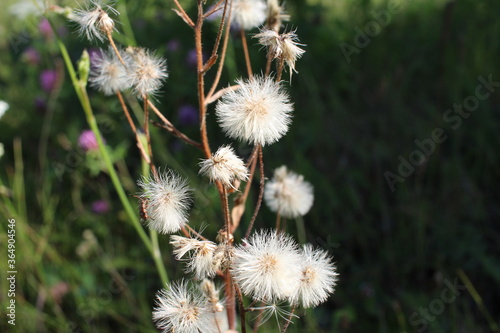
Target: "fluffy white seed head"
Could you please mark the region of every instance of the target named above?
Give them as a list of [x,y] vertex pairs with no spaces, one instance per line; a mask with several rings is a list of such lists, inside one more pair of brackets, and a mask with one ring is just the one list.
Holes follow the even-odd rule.
[[233,0],[232,7],[232,24],[233,28],[238,29],[250,30],[263,24],[267,17],[267,3],[263,0]]
[[259,39],[259,43],[268,49],[268,55],[273,58],[280,58],[286,63],[289,68],[290,76],[291,78],[292,73],[296,72],[295,65],[296,61],[306,52],[298,46],[305,45],[299,43],[298,37],[295,30],[287,33],[279,34],[276,31],[268,29],[261,29],[259,33],[252,37]]
[[301,256],[302,256],[301,267],[301,278],[299,291],[292,299],[292,303],[298,303],[305,308],[314,307],[326,301],[330,294],[334,293],[334,288],[336,284],[338,273],[336,272],[336,268],[331,258],[326,251],[318,249],[316,250],[309,244],[304,246]]
[[280,5],[278,0],[268,0],[267,3],[268,7],[267,20],[267,24],[266,24],[268,28],[275,31],[279,31],[284,21],[289,21],[290,17],[285,11],[284,4]]
[[115,26],[114,20],[109,15],[110,12],[115,15],[119,14],[117,10],[110,6],[99,0],[90,0],[85,8],[78,9],[74,10],[71,16],[71,20],[77,23],[80,35],[85,35],[88,40],[91,41],[97,39],[102,42],[106,37],[108,33],[111,34]]
[[[131,83],[126,69],[119,59],[115,52],[111,48],[107,51],[101,50],[94,65],[91,69],[90,81],[91,85],[95,87],[106,95],[111,95],[116,94],[118,91],[122,91],[131,87]],[[125,55],[125,53],[120,50],[119,51],[123,59]]]
[[174,253],[177,259],[179,260],[189,253],[188,260],[187,272],[193,272],[198,279],[202,279],[206,277],[214,277],[217,271],[217,265],[215,261],[214,254],[217,248],[216,244],[210,241],[205,241],[173,235],[170,241],[174,248]]
[[291,297],[296,294],[300,283],[300,262],[301,258],[297,249],[297,245],[292,238],[282,233],[277,233],[274,231],[260,231],[253,235],[246,244],[238,246],[235,251],[231,271],[234,279],[241,289],[244,294],[250,296],[256,300],[267,302],[272,302]]
[[214,315],[208,304],[206,297],[200,293],[198,289],[193,287],[189,288],[186,282],[182,281],[178,283],[174,283],[157,293],[156,306],[153,312],[153,319],[156,323],[157,327],[165,333],[175,332],[192,333],[206,332],[210,333],[219,331],[215,325]]
[[305,215],[311,208],[314,200],[313,187],[310,183],[304,180],[302,175],[299,175],[291,171],[288,171],[286,166],[281,166],[274,171],[274,176],[270,181],[266,182],[264,193],[264,199],[268,207],[274,212],[280,213],[284,218],[294,218]]
[[177,231],[187,223],[187,211],[190,205],[191,201],[190,193],[191,189],[187,187],[186,181],[170,171],[152,177],[146,177],[139,181],[138,184],[142,190],[140,197],[146,204],[146,210],[149,217],[148,222],[148,226],[161,234],[172,233]]
[[238,80],[237,82],[241,87],[237,90],[231,91],[225,94],[216,106],[216,113],[219,124],[223,130],[229,137],[247,142],[251,144],[257,144],[266,145],[271,144],[277,141],[288,131],[288,127],[291,121],[291,114],[293,110],[293,104],[290,102],[288,94],[282,88],[281,83],[273,81],[271,77],[256,76],[246,81]]
[[155,95],[161,87],[164,81],[168,76],[166,65],[166,60],[151,54],[147,49],[130,47],[125,50],[129,54],[128,68],[130,73],[130,77],[134,91],[140,99],[146,96]]
[[243,161],[237,156],[232,148],[228,146],[222,146],[217,151],[212,157],[213,158],[203,160],[199,163],[200,167],[199,173],[205,175],[212,181],[219,181],[227,187],[231,187],[234,188],[233,183],[235,179],[246,181],[248,178],[248,171]]

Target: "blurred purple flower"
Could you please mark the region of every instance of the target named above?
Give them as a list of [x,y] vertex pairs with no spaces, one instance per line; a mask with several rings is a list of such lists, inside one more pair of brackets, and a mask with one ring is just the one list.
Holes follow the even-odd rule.
[[22,57],[25,61],[32,65],[38,65],[40,61],[40,55],[38,51],[32,47],[29,47],[23,52]]
[[193,125],[198,123],[198,110],[195,106],[188,104],[184,104],[179,107],[178,111],[179,123],[182,125]]
[[98,144],[96,138],[94,134],[91,130],[84,130],[81,134],[78,140],[78,143],[79,147],[85,151],[97,150],[98,148]]
[[43,37],[47,39],[51,39],[53,36],[53,32],[49,22],[47,19],[42,19],[39,24],[38,27],[39,30]]
[[90,61],[90,66],[91,68],[95,68],[100,61],[100,60],[102,56],[101,50],[97,48],[89,48],[87,51],[89,55]]
[[47,103],[44,97],[36,97],[34,102],[34,106],[37,112],[38,112],[41,114],[45,114],[47,107]]
[[190,50],[189,50],[187,55],[186,58],[186,62],[188,66],[192,67],[196,67],[197,65],[197,56],[196,49],[192,49]]
[[107,201],[103,200],[98,200],[93,202],[91,208],[92,212],[96,213],[97,214],[104,214],[108,212],[109,210],[109,205]]
[[175,52],[179,50],[180,46],[179,40],[173,39],[167,43],[167,50],[171,52]]
[[40,75],[40,84],[42,88],[42,90],[48,93],[52,92],[56,85],[58,80],[58,75],[56,71],[54,70],[44,70]]

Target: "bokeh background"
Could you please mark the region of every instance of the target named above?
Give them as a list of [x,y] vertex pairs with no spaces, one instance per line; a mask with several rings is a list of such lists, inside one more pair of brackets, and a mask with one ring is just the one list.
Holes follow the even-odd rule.
[[[500,84],[492,83],[489,96],[480,100],[467,117],[453,112],[454,106],[473,101],[482,77],[500,83],[498,56],[500,49],[500,2],[493,0],[393,0],[288,0],[286,4],[291,17],[287,28],[296,30],[307,51],[298,64],[290,89],[296,110],[290,133],[278,143],[264,149],[267,175],[283,163],[315,185],[315,206],[304,218],[305,236],[294,221],[288,221],[288,231],[332,252],[341,277],[335,293],[326,304],[308,311],[290,328],[290,332],[500,332],[500,208],[498,190],[500,183]],[[2,282],[0,327],[7,332],[155,332],[150,316],[155,292],[162,287],[153,262],[124,213],[98,152],[83,150],[79,137],[88,127],[48,23],[35,13],[29,13],[30,1],[3,0],[0,18],[0,98],[10,106],[0,121],[0,180],[0,227]],[[196,91],[192,32],[171,10],[173,2],[152,0],[134,1],[117,0],[116,8],[130,20],[119,26],[118,42],[149,47],[167,58],[170,76],[158,100],[164,113],[185,132],[197,137]],[[190,179],[190,185],[198,189],[190,223],[195,227],[206,225],[205,233],[214,235],[221,219],[215,188],[196,175],[200,154],[155,127],[152,135],[157,165],[171,167]],[[114,98],[106,98],[90,88],[90,96],[98,122],[122,182],[134,205],[141,165],[133,137]],[[6,326],[6,234],[8,218],[17,219],[17,327]],[[61,16],[50,14],[74,62],[86,47],[91,54],[97,46],[81,39]],[[235,36],[230,43],[223,81],[224,85],[245,74],[240,40]],[[166,235],[159,238],[171,280],[182,278],[182,266],[173,260]],[[442,129],[446,138],[425,155],[415,140],[427,143],[436,129]],[[219,132],[211,108],[208,119],[212,146],[230,142]],[[251,56],[255,69],[263,68],[265,55],[251,39]],[[257,226],[272,226],[275,218],[264,205]],[[210,47],[217,25],[206,23],[206,45]],[[249,155],[249,147],[235,143],[240,154]],[[263,331],[276,332],[272,319]],[[191,1],[183,1],[191,12]]]

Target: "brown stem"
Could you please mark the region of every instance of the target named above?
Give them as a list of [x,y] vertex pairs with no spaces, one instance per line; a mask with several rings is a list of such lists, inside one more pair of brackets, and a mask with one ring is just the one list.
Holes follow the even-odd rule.
[[153,153],[151,145],[151,140],[149,128],[149,114],[148,101],[148,97],[149,96],[145,95],[143,96],[144,102],[144,131],[146,136],[148,148],[148,156],[150,157],[150,161],[149,164],[152,170],[154,169],[152,161],[153,157]]
[[224,95],[225,94],[231,91],[238,90],[240,87],[240,85],[234,85],[229,87],[221,89],[212,95],[210,96],[207,95],[207,97],[205,101],[205,104],[208,105],[214,102]]
[[245,314],[246,316],[246,311],[244,307],[243,300],[243,296],[241,291],[238,285],[236,284],[234,284],[234,286],[236,293],[238,301],[240,314],[240,319],[241,323],[240,324],[242,333],[246,333],[246,321]]
[[200,234],[195,230],[188,225],[186,223],[185,228],[186,226],[189,230],[189,232],[195,235],[201,239],[202,240],[207,241],[207,239]]
[[249,226],[245,235],[245,239],[248,239],[256,219],[262,202],[263,195],[265,182],[264,167],[262,148],[263,147],[259,144],[259,156],[260,178],[260,183],[259,194],[254,213],[249,225]]
[[209,11],[204,14],[204,19],[208,18],[210,16],[216,12],[217,11],[221,9],[219,8],[222,2],[227,1],[225,0],[219,0],[219,2],[215,5]]
[[281,79],[285,61],[283,57],[280,57],[279,60],[277,67],[277,73],[276,82],[279,82]]
[[245,60],[247,71],[248,77],[251,78],[253,77],[253,73],[251,63],[250,58],[247,41],[246,36],[244,29],[241,29],[240,31],[242,42],[244,52]]
[[234,233],[234,231],[239,225],[240,221],[245,209],[245,205],[251,186],[255,174],[256,164],[256,158],[258,150],[256,145],[251,156],[247,162],[246,167],[250,169],[249,179],[246,183],[245,188],[243,194],[235,199],[235,207],[241,207],[243,211],[239,214],[233,215],[233,230],[231,230],[231,233]]
[[210,98],[214,93],[217,87],[220,80],[227,51],[227,47],[229,39],[230,26],[231,22],[232,4],[232,0],[228,0],[230,1],[229,9],[229,13],[227,21],[227,27],[225,32],[224,37],[220,59],[217,71],[216,76],[209,91],[206,98]]
[[267,55],[267,59],[266,66],[265,75],[268,76],[270,75],[271,68],[273,57],[271,53],[269,51]]
[[225,276],[226,303],[226,309],[228,320],[228,325],[230,330],[235,330],[236,326],[235,322],[236,316],[235,301],[234,288],[231,277],[229,271],[226,271]]
[[165,129],[177,137],[189,144],[199,149],[202,149],[202,145],[199,143],[191,139],[186,135],[180,131],[166,118],[150,100],[148,100],[149,107],[153,110],[158,117],[162,120],[164,124],[161,124],[154,122],[153,123],[155,126],[160,127]]
[[191,19],[187,14],[183,8],[178,1],[179,0],[173,0],[176,5],[178,9],[179,10],[174,10],[190,27],[194,28],[195,26],[194,22]]
[[296,307],[295,303],[292,307],[290,314],[281,332],[281,333],[285,333],[289,326],[292,321],[292,319],[294,312],[296,308]]
[[206,110],[205,99],[204,84],[203,61],[202,38],[203,12],[203,6],[202,1],[198,0],[198,18],[197,22],[195,26],[195,42],[197,58],[198,87],[198,94],[200,113],[200,129],[201,141],[205,158],[211,158],[212,155],[208,140],[207,130],[206,123]]
[[[215,63],[217,59],[217,53],[222,35],[223,30],[225,22],[226,22],[227,4],[227,0],[224,4],[224,7],[222,16],[215,42],[214,49],[213,47],[212,53],[208,61],[205,65],[202,72],[206,73]],[[215,8],[219,5],[222,0],[213,8]],[[206,18],[205,14],[203,18]]]
[[122,57],[115,44],[111,34],[111,31],[107,30],[106,32],[108,40],[109,40],[110,44],[117,56],[122,65],[126,68],[127,67]]
[[122,95],[121,92],[117,91],[117,96],[119,100],[120,104],[128,122],[136,138],[137,146],[140,152],[143,159],[149,164],[151,163],[148,155],[146,152],[138,135],[136,127],[132,119],[124,100]]
[[276,233],[279,233],[280,231],[280,229],[281,215],[279,211],[277,212],[276,225]]
[[221,184],[222,191],[221,194],[221,198],[223,209],[225,225],[226,230],[228,238],[231,231],[231,220],[229,212],[229,208],[227,190],[225,185]]

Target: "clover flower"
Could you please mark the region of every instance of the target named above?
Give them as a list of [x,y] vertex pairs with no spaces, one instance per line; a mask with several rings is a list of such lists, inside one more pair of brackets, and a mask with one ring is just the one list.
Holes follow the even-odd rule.
[[237,82],[241,87],[237,90],[233,90],[226,93],[218,103],[216,107],[216,114],[219,124],[227,136],[254,144],[261,144],[262,146],[276,142],[288,131],[288,127],[291,121],[291,114],[294,105],[290,102],[288,94],[282,88],[281,83],[273,81],[271,77],[254,76],[254,77],[244,81],[239,79]]
[[298,293],[292,298],[294,303],[299,303],[305,308],[314,307],[327,300],[328,296],[334,292],[334,288],[336,284],[338,274],[335,266],[332,262],[332,259],[325,250],[314,250],[312,245],[308,244],[303,247],[301,266],[301,279]]
[[301,273],[300,266],[301,257],[298,252],[297,245],[293,239],[283,233],[277,233],[274,231],[260,231],[253,235],[245,244],[238,246],[235,250],[231,272],[235,281],[240,287],[243,293],[257,300],[267,302],[272,302],[291,297],[297,293],[300,281],[299,278]]
[[189,287],[185,281],[181,281],[177,283],[173,283],[157,293],[156,306],[153,312],[153,319],[156,323],[157,327],[165,333],[175,332],[190,333],[197,333],[202,332],[213,333],[218,332],[211,307],[208,306],[206,297],[200,293],[198,289],[193,287]]
[[313,187],[310,183],[304,180],[302,175],[299,175],[291,171],[288,171],[286,166],[282,166],[274,171],[274,175],[272,179],[266,183],[264,193],[264,199],[267,205],[273,212],[277,212],[286,218],[293,218],[305,215],[311,208],[314,200]]
[[267,5],[265,1],[261,0],[233,0],[232,7],[232,27],[236,29],[250,30],[263,24],[267,17]]
[[[115,94],[120,91],[130,88],[132,83],[126,69],[119,59],[114,50],[111,47],[107,52],[102,50],[95,56],[91,68],[90,83],[100,91],[109,96]],[[123,51],[119,50],[122,58],[127,59]]]
[[125,50],[130,56],[129,66],[130,76],[135,93],[141,98],[150,95],[156,94],[163,84],[162,82],[168,77],[166,66],[166,60],[160,57],[153,55],[147,49],[130,47]]
[[231,147],[227,146],[222,146],[217,151],[210,159],[203,160],[198,164],[201,166],[199,173],[207,176],[212,181],[219,181],[226,186],[234,188],[233,183],[235,179],[247,181],[248,177],[248,171],[243,161],[236,155]]
[[148,226],[153,229],[162,234],[171,233],[175,232],[182,228],[187,222],[187,211],[191,202],[190,194],[191,190],[187,185],[185,181],[171,171],[151,177],[145,177],[137,183],[142,190],[140,197],[146,204],[146,212],[149,217],[148,222]]
[[102,42],[108,34],[111,34],[115,27],[115,23],[108,13],[116,15],[120,14],[117,10],[110,6],[99,0],[90,0],[88,3],[86,8],[77,9],[72,13],[71,20],[77,23],[79,26],[78,30],[80,35],[85,35],[90,42],[96,39]]

